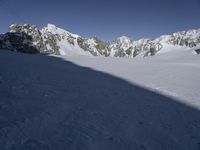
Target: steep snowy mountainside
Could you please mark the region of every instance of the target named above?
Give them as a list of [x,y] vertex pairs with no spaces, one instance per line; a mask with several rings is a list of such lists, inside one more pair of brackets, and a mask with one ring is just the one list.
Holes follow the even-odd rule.
[[49,24],[41,30],[42,36],[44,40],[45,44],[47,47],[47,51],[51,51],[55,50],[61,55],[79,54],[83,55],[87,53],[82,49],[79,46],[76,39],[81,38],[81,37],[59,28],[54,25],[50,24]]
[[118,38],[111,43],[105,42],[97,37],[91,38],[85,38],[75,34],[69,32],[57,27],[52,24],[48,24],[40,30],[35,26],[31,26],[26,24],[22,25],[18,24],[14,24],[10,26],[10,31],[0,36],[0,48],[14,50],[22,52],[41,53],[47,53],[59,55],[85,55],[102,56],[109,57],[107,56],[116,57],[125,57],[129,58],[140,57],[153,56],[162,51],[167,52],[166,49],[169,49],[169,47],[175,47],[170,49],[172,50],[181,47],[185,48],[186,47],[191,49],[192,52],[195,49],[200,46],[200,29],[196,30],[190,30],[178,32],[171,35],[164,35],[154,39],[144,39],[134,40],[128,37],[124,36]]
[[71,36],[75,38],[81,37],[80,36],[69,32],[63,29],[59,28],[52,24],[48,24],[43,28],[41,30],[42,34],[44,32],[50,32],[55,35],[58,34],[61,36]]
[[42,53],[47,53],[59,55],[88,55],[101,56],[99,55],[107,56],[108,54],[108,44],[105,42],[96,37],[92,38],[84,38],[78,35],[69,32],[57,27],[56,26],[51,24],[47,24],[45,27],[40,30],[35,26],[33,26],[26,24],[22,25],[18,24],[14,24],[9,27],[10,31],[4,34],[0,35],[0,48],[18,51],[21,52],[27,52]]
[[132,41],[129,37],[123,36],[118,38],[109,46],[110,50],[110,56],[115,57],[119,56],[120,57],[124,57],[125,55],[126,54],[122,52],[125,51],[127,55],[132,55],[131,51],[128,51],[132,48],[133,44],[133,39]]
[[196,30],[192,29],[194,30],[190,30],[178,32],[171,35],[163,35],[157,38],[153,39],[147,39],[133,40],[127,37],[126,36],[126,40],[120,40],[118,39],[111,43],[110,48],[111,52],[111,56],[118,57],[135,57],[140,55],[145,56],[151,56],[155,55],[159,52],[165,51],[165,53],[167,48],[170,51],[175,49],[179,49],[180,47],[185,48],[191,48],[191,51],[196,47],[200,46],[200,29]]
[[[49,24],[41,30],[42,35],[44,39],[45,43],[49,49],[55,49],[55,45],[58,47],[56,47],[62,56],[63,55],[77,54],[84,55],[92,55],[97,56],[102,55],[106,55],[107,47],[106,43],[97,38],[93,38],[87,39],[89,38],[83,38],[80,36],[69,32],[59,28],[54,25],[50,24]],[[55,42],[51,43],[53,38]]]
[[77,41],[79,46],[86,51],[90,52],[93,56],[108,56],[108,43],[105,42],[96,37],[92,37],[94,38],[78,38]]

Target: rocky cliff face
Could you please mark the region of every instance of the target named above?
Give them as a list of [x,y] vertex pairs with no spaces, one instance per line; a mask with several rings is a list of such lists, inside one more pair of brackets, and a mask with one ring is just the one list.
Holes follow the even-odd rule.
[[191,30],[179,32],[175,33],[171,35],[165,35],[155,39],[146,39],[134,40],[129,38],[125,36],[118,38],[110,44],[103,41],[96,37],[92,38],[84,38],[78,35],[69,32],[55,26],[56,25],[49,24],[40,30],[36,26],[32,26],[27,24],[22,25],[18,24],[14,24],[9,27],[10,31],[4,34],[0,35],[0,48],[13,50],[21,52],[30,53],[49,53],[59,55],[69,55],[73,54],[98,56],[125,57],[132,58],[138,56],[151,56],[155,55],[169,45],[178,46],[183,46],[192,48],[200,45],[200,29],[196,30]]
[[46,48],[46,47],[43,42],[43,40],[41,36],[41,32],[38,30],[36,26],[31,26],[26,24],[22,25],[16,24],[14,24],[9,27],[10,31],[0,36],[1,48],[13,50],[21,52],[30,53],[36,53],[43,52]]
[[83,54],[88,54],[96,56],[102,55],[106,56],[107,54],[108,45],[99,39],[97,38],[89,38],[91,39],[81,37],[81,36],[74,34],[59,28],[54,25],[50,24],[49,24],[41,30],[42,36],[47,47],[47,51],[51,53],[64,55],[68,54],[77,53],[85,55]]
[[191,30],[179,32],[175,33],[169,37],[168,43],[170,44],[183,46],[194,47],[200,44],[200,29],[196,30]]
[[151,56],[156,55],[156,53],[160,51],[167,46],[171,45],[176,46],[183,46],[191,48],[195,47],[200,45],[200,29],[196,30],[191,30],[178,32],[171,35],[164,35],[158,38],[154,39],[143,39],[137,40],[135,41],[127,37],[121,37],[116,40],[110,45],[111,55],[111,56],[118,57],[135,57],[138,55],[147,56]]
[[140,54],[142,54],[144,56],[152,56],[156,54],[157,52],[161,50],[163,46],[162,45],[161,43],[155,40],[147,39],[141,39],[137,41],[132,40],[129,38],[124,36],[119,38],[110,45],[111,52],[111,56],[118,57],[135,57]]
[[107,56],[109,55],[109,44],[104,42],[98,38],[96,37],[88,39],[83,39],[79,38],[78,41],[79,46],[85,50],[85,51],[89,51],[92,55],[97,56],[102,56],[100,55]]

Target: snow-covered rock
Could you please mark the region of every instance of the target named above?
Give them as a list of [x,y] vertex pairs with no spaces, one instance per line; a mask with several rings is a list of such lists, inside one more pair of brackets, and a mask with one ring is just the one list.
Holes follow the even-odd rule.
[[22,25],[16,24],[14,24],[9,27],[10,31],[4,34],[0,35],[0,47],[4,49],[8,49],[17,51],[21,52],[30,53],[36,53],[41,52],[46,49],[45,45],[43,43],[43,39],[42,39],[40,31],[34,26],[27,25],[27,24]]
[[22,52],[31,52],[49,53],[59,55],[89,55],[98,56],[125,57],[129,58],[138,57],[153,56],[161,52],[166,52],[168,48],[169,50],[178,49],[181,47],[185,47],[195,49],[200,46],[200,29],[196,30],[190,30],[178,32],[171,35],[164,35],[154,39],[144,39],[134,40],[128,37],[124,36],[118,38],[111,43],[110,44],[101,40],[97,37],[91,38],[85,38],[62,29],[57,27],[52,24],[48,24],[40,30],[35,26],[31,26],[27,24],[22,25],[18,24],[14,24],[10,26],[10,30],[7,34],[0,35],[0,48],[15,50]]
[[156,53],[162,49],[162,45],[158,42],[154,40],[148,39],[141,39],[137,41],[135,41],[127,37],[123,36],[114,41],[110,46],[110,50],[111,54],[110,56],[117,57],[128,57],[132,58],[138,56],[136,55],[142,54],[144,56],[152,56],[156,54]]
[[175,46],[175,48],[184,47],[192,48],[200,45],[200,29],[196,30],[192,29],[194,30],[190,30],[178,32],[171,35],[163,35],[157,38],[153,39],[144,39],[136,40],[136,41],[124,36],[119,38],[112,43],[111,42],[110,49],[110,56],[117,57],[135,57],[139,55],[146,56],[151,56],[155,55],[159,52],[169,48],[170,47]]
[[106,56],[107,54],[107,49],[108,47],[106,43],[95,37],[96,38],[87,39],[89,38],[82,38],[81,36],[74,34],[71,33],[55,26],[56,25],[49,24],[41,30],[42,36],[45,42],[46,47],[47,45],[47,50],[48,52],[51,51],[56,54],[65,55],[75,54],[88,55],[92,55],[97,56],[102,55]]
[[115,57],[123,57],[132,55],[133,43],[133,39],[132,41],[129,37],[123,36],[118,38],[111,44],[110,43],[109,49],[110,47],[110,56]]

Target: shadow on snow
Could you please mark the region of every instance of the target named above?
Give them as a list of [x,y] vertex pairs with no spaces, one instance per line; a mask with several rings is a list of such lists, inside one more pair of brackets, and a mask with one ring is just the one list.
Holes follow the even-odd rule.
[[195,150],[200,149],[200,114],[198,110],[180,103],[173,99],[127,82],[121,79],[105,73],[93,70],[89,68],[81,67],[70,62],[62,60],[61,58],[39,55],[17,54],[15,53],[1,52],[0,57],[0,149],[19,150],[134,150]]

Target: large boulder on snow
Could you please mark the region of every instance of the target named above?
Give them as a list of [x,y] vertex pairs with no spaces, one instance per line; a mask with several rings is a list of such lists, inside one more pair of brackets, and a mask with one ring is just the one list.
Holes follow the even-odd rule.
[[200,49],[196,49],[195,52],[198,54],[200,54]]

